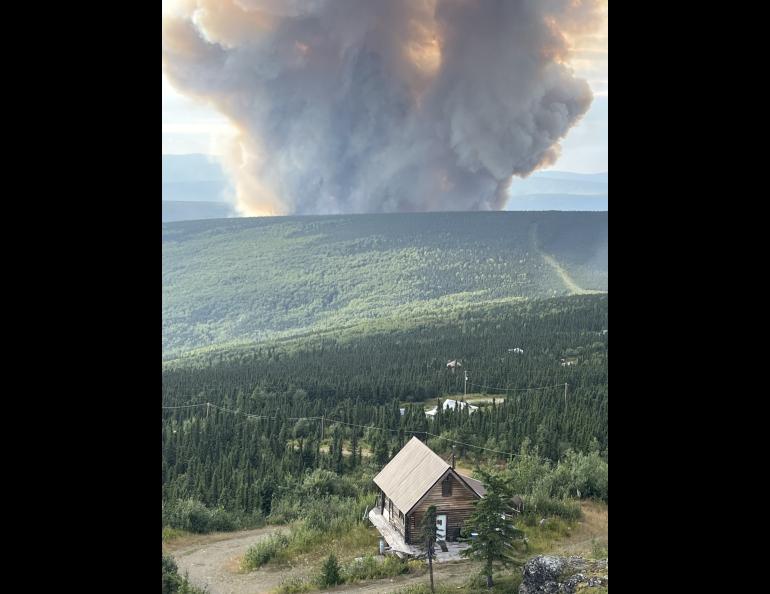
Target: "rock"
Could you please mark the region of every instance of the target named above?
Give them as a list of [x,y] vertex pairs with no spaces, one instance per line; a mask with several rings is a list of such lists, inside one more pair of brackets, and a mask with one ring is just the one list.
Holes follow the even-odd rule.
[[588,560],[577,556],[565,557],[542,555],[528,560],[523,569],[523,580],[519,588],[519,594],[576,594],[580,585],[581,589],[588,587],[608,587],[608,559]]

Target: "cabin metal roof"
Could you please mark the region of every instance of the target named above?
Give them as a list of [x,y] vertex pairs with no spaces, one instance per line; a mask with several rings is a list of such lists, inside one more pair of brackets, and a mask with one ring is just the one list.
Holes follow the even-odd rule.
[[486,489],[481,481],[472,478],[465,475],[460,475],[463,480],[481,497],[484,497],[486,493]]
[[374,482],[393,502],[402,513],[407,513],[451,466],[416,437],[412,438],[374,478]]

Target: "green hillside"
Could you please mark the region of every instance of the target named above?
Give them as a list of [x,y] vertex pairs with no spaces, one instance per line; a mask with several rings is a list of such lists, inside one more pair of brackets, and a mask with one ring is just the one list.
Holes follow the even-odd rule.
[[200,347],[246,344],[270,338],[295,336],[308,331],[329,330],[396,319],[411,320],[480,305],[568,295],[578,286],[583,290],[607,291],[607,212],[485,212],[256,218],[177,222],[163,225],[163,349],[167,357]]

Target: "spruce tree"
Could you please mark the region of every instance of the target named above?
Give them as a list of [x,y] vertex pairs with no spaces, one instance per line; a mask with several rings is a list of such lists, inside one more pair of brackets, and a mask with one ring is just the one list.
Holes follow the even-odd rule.
[[323,587],[330,587],[342,583],[339,564],[335,555],[331,553],[324,563],[320,580]]
[[434,592],[434,584],[432,562],[435,552],[435,544],[437,531],[436,522],[436,506],[430,505],[423,518],[421,525],[421,533],[423,537],[426,549],[429,567],[431,592]]
[[485,562],[483,572],[487,579],[487,588],[493,588],[493,566],[496,562],[504,566],[523,561],[516,555],[522,544],[526,547],[523,532],[515,528],[511,520],[513,512],[510,502],[512,495],[508,485],[499,474],[492,472],[482,472],[482,481],[486,488],[486,495],[477,502],[473,513],[467,523],[478,535],[476,539],[472,540],[469,548],[462,552],[463,555]]

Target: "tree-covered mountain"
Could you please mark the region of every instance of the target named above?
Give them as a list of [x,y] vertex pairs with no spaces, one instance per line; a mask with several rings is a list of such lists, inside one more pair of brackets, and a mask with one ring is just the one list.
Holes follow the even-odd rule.
[[[525,502],[530,527],[543,517],[578,518],[580,511],[573,497],[607,499],[608,303],[607,286],[607,213],[498,212],[294,217],[192,221],[163,224],[163,336],[166,359],[162,365],[163,523],[167,528],[201,532],[289,522],[292,532],[324,543],[354,528],[375,499],[372,478],[412,435],[419,437],[444,458],[454,453],[465,469],[487,464],[504,467]],[[478,410],[443,411],[440,398],[462,399],[466,388]],[[427,417],[424,408],[436,405],[441,412]]]
[[477,212],[252,218],[169,223],[163,225],[163,348],[167,356],[202,347],[244,344],[311,331],[331,330],[389,320],[413,320],[479,305],[607,290],[607,212]]
[[513,211],[545,211],[549,210],[568,211],[608,211],[608,194],[553,194],[543,193],[541,194],[524,194],[511,196],[506,206],[506,210]]
[[[519,452],[528,442],[536,453],[554,461],[570,455],[568,450],[608,452],[607,295],[580,295],[435,312],[432,318],[412,323],[385,319],[364,329],[340,329],[246,347],[212,350],[163,363],[163,413],[163,495],[171,516],[181,502],[191,497],[211,507],[222,506],[237,513],[276,515],[290,498],[303,493],[301,484],[314,469],[328,469],[340,475],[354,475],[366,459],[372,463],[358,489],[350,488],[351,493],[367,493],[372,488],[371,477],[413,434],[425,440],[436,451],[445,456],[455,442],[457,455],[467,468],[479,462],[510,459],[499,452]],[[469,392],[490,394],[472,415],[465,409],[426,417],[423,405],[444,397],[463,398],[464,371],[469,371]],[[536,496],[526,502],[541,514],[553,514],[554,507],[539,509]],[[454,372],[446,366],[447,359],[461,359],[463,367]],[[584,497],[595,495],[580,485]],[[540,504],[556,505],[546,497]],[[561,365],[568,357],[575,365]],[[314,499],[306,495],[303,506]]]

